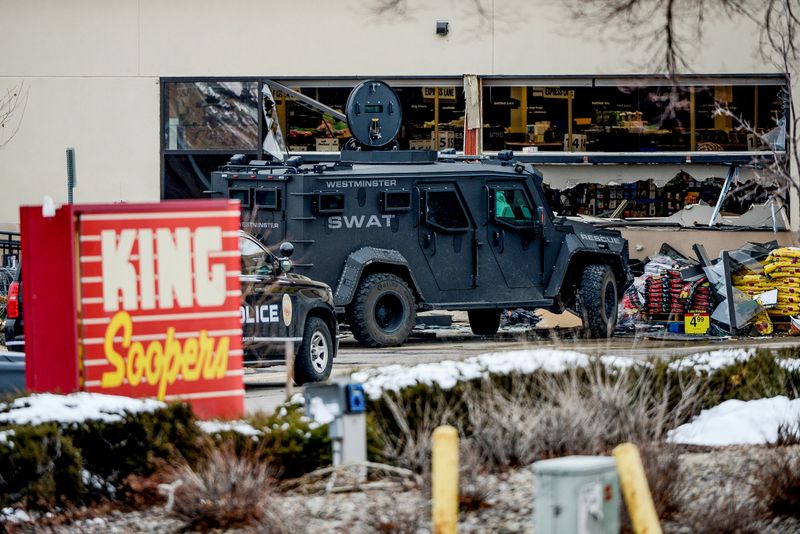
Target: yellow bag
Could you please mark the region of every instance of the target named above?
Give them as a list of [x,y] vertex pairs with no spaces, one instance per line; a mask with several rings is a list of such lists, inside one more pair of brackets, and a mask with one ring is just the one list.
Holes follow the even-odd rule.
[[793,258],[789,259],[782,258],[777,262],[770,263],[764,266],[764,272],[769,275],[769,274],[781,269],[797,267],[800,263],[800,259]]
[[762,335],[771,335],[774,331],[773,324],[769,317],[768,313],[763,311],[754,317],[753,323],[758,333]]
[[777,249],[770,252],[769,257],[770,259],[777,258],[800,258],[800,248],[794,247],[783,247],[778,249]]
[[770,283],[769,279],[763,275],[749,274],[748,275],[734,276],[732,278],[733,283],[736,285],[749,285],[766,283]]
[[774,279],[791,278],[797,279],[796,278],[800,277],[800,266],[796,266],[792,267],[782,267],[770,273],[770,278]]

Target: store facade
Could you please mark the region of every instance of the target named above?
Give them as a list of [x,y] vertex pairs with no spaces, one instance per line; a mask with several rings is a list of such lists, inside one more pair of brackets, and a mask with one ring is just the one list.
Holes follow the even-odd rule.
[[[59,1],[0,2],[6,19],[14,22],[0,36],[0,91],[21,89],[27,103],[17,115],[13,139],[0,130],[0,224],[17,225],[19,205],[39,203],[46,194],[58,204],[66,201],[64,149],[73,146],[77,154],[76,202],[146,201],[203,196],[207,173],[236,153],[262,157],[263,120],[260,105],[261,83],[270,78],[339,110],[355,82],[371,77],[385,79],[399,91],[406,118],[400,139],[401,148],[464,148],[464,75],[476,75],[480,85],[478,147],[484,154],[510,148],[542,169],[559,202],[565,190],[596,201],[560,203],[565,213],[603,214],[625,192],[616,188],[636,182],[636,195],[651,189],[637,183],[652,180],[659,198],[670,180],[688,172],[689,193],[709,199],[714,191],[692,183],[724,179],[730,154],[742,161],[761,147],[734,120],[714,112],[718,103],[762,133],[780,121],[782,91],[790,91],[799,102],[798,89],[777,66],[759,56],[760,28],[748,19],[717,17],[707,22],[702,39],[683,43],[693,72],[679,78],[676,88],[663,77],[649,75],[654,50],[622,39],[622,33],[608,37],[572,19],[562,2],[529,2],[521,0],[440,3],[406,0],[401,11],[381,9],[381,3],[350,0],[329,4],[306,0],[266,5],[258,0],[176,2],[81,0],[66,5]],[[290,148],[299,153],[336,151],[348,137],[346,126],[277,94],[281,129]],[[629,215],[668,216],[678,203],[664,209],[632,206]],[[578,154],[610,157],[600,164],[558,158]],[[789,202],[790,222],[800,227],[799,202]],[[436,34],[436,20],[448,20],[449,33]],[[697,164],[699,154],[722,154],[710,163]],[[593,193],[580,194],[578,185],[596,183]],[[630,164],[629,155],[645,156],[644,163]],[[741,177],[748,180],[754,172],[744,164]]]
[[[650,75],[610,76],[479,76],[480,111],[479,152],[486,154],[508,149],[540,166],[550,187],[552,207],[561,214],[597,216],[615,210],[626,201],[618,216],[629,218],[666,218],[695,203],[716,204],[730,163],[741,162],[740,181],[723,205],[724,214],[743,215],[753,206],[777,199],[781,207],[786,205],[785,193],[763,180],[747,180],[758,173],[750,159],[776,156],[775,146],[765,146],[764,137],[780,131],[787,112],[788,78],[783,75],[749,75],[683,76],[676,80]],[[264,122],[259,95],[270,78],[161,79],[163,140],[162,149],[162,197],[167,198],[202,197],[209,188],[207,175],[237,152],[254,159],[263,159]],[[466,103],[462,77],[409,77],[385,78],[395,89],[403,105],[403,123],[398,140],[400,149],[464,149]],[[350,138],[348,126],[288,93],[274,92],[281,137],[291,153],[332,160]],[[278,82],[341,113],[351,89],[361,78],[276,78]],[[558,159],[563,154],[602,154],[618,165],[588,166],[577,160],[572,166]],[[632,167],[624,157],[634,155],[641,164]],[[690,163],[694,153],[703,153],[702,163]]]

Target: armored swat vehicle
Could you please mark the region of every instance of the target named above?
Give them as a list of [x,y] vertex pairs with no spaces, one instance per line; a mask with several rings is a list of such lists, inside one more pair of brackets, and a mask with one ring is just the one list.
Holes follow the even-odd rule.
[[303,164],[299,156],[283,161],[245,161],[240,155],[212,175],[212,192],[242,201],[242,229],[258,236],[269,248],[289,239],[297,248],[295,269],[332,286],[337,315],[348,323],[355,338],[366,347],[401,345],[413,329],[417,310],[466,310],[474,334],[493,335],[498,329],[502,309],[574,310],[582,319],[588,337],[611,337],[616,325],[618,300],[629,281],[627,242],[617,232],[553,216],[542,188],[542,175],[532,166],[515,161],[510,151],[489,159],[461,160],[451,156],[448,160],[432,151],[397,151],[396,136],[400,128],[402,113],[396,93],[381,81],[365,81],[355,88],[347,101],[346,117],[353,136],[335,163]]

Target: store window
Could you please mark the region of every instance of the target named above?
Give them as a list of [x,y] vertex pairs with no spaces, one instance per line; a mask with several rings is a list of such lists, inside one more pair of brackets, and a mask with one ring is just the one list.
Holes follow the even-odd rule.
[[255,149],[258,145],[258,135],[257,82],[244,82],[226,81],[224,82],[177,82],[166,84],[167,98],[167,113],[165,119],[165,149],[170,150],[247,149]]
[[[464,98],[463,91],[460,87],[394,86],[403,110],[403,120],[398,139],[399,149],[439,149],[452,148],[463,151]],[[277,91],[276,100],[281,127],[287,137],[287,145],[291,151],[339,151],[351,136],[347,124]],[[343,113],[352,85],[345,87],[292,87],[297,91]]]
[[[508,149],[520,151],[625,152],[728,151],[756,150],[763,147],[759,136],[778,126],[784,112],[783,88],[779,85],[764,85],[689,87],[654,86],[636,87],[563,87],[520,86],[510,87],[490,85],[483,90],[483,150],[490,151]],[[730,113],[719,113],[723,107]]]

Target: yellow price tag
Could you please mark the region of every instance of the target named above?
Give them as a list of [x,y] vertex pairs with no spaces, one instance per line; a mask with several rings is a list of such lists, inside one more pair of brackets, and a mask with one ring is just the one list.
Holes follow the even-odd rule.
[[686,314],[684,319],[685,333],[688,334],[706,334],[710,325],[710,317],[706,314]]

